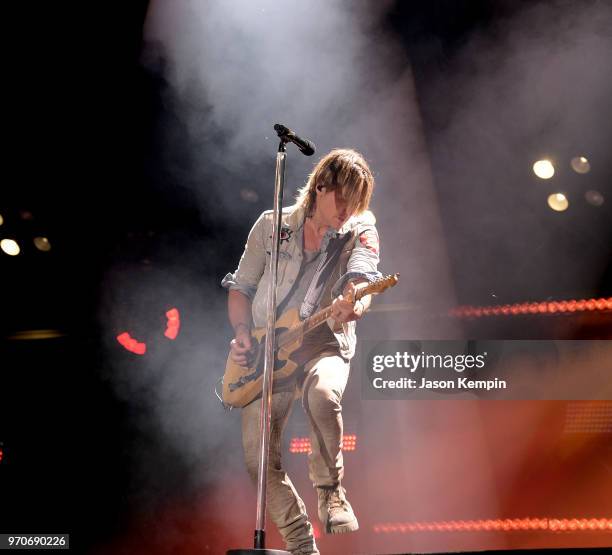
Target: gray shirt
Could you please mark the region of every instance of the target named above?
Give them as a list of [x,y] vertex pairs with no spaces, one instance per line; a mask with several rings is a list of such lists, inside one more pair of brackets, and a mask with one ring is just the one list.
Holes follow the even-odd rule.
[[307,291],[320,261],[321,251],[309,251],[303,250],[303,254],[302,263],[298,275],[292,288],[284,300],[278,307],[279,315],[291,308],[299,308],[304,300]]
[[[235,272],[226,274],[222,282],[223,287],[239,291],[252,300],[252,311],[254,326],[263,327],[266,322],[267,291],[270,278],[269,273],[269,256],[272,246],[272,211],[266,211],[258,218],[250,232],[245,249]],[[346,272],[334,284],[332,295],[337,296],[343,289],[347,281],[358,278],[364,278],[371,282],[382,275],[377,269],[378,259],[378,237],[374,223],[364,214],[351,218],[339,232],[329,229],[323,238],[320,253],[325,252],[330,242],[354,234],[354,241]],[[297,205],[283,209],[278,269],[277,294],[277,302],[282,303],[293,288],[302,266],[303,252],[303,228],[305,216],[303,209]],[[339,343],[342,354],[347,359],[352,357],[356,343],[355,322],[349,322],[342,325],[342,331],[333,332]],[[334,323],[330,318],[327,323],[328,329],[334,328]]]
[[[292,308],[300,308],[306,295],[321,259],[322,251],[311,251],[303,250],[303,254],[302,263],[294,285],[283,302],[278,305],[278,317],[284,312]],[[304,338],[302,349],[307,353],[313,355],[317,352],[325,350],[338,350],[339,346],[338,342],[331,330],[327,325],[321,325],[308,333]]]

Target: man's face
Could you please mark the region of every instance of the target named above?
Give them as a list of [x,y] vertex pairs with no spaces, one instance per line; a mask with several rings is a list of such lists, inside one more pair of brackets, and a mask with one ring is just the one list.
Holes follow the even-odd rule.
[[322,224],[333,228],[339,230],[352,215],[352,211],[349,211],[348,202],[342,198],[339,189],[333,191],[329,191],[325,187],[319,192],[318,190],[316,211]]

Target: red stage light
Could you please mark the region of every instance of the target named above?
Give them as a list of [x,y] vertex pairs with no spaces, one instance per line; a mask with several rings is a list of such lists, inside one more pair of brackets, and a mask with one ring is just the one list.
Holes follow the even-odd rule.
[[599,519],[552,519],[542,518],[536,519],[525,518],[521,519],[501,519],[445,521],[402,523],[386,523],[373,525],[373,532],[378,533],[439,531],[443,532],[472,531],[505,531],[547,530],[553,532],[561,532],[565,531],[576,532],[612,531],[612,519],[603,518]]
[[[130,332],[123,332],[116,337],[116,339],[126,350],[139,355],[145,355],[147,348],[146,343],[137,340],[131,337]],[[180,329],[180,314],[177,308],[172,308],[165,312],[167,321],[164,336],[173,341],[178,336]]]
[[612,298],[593,299],[531,302],[517,303],[510,305],[499,305],[475,307],[467,305],[455,307],[449,310],[449,315],[455,317],[466,318],[486,316],[511,315],[524,314],[555,314],[568,312],[593,311],[605,311],[612,310]]
[[127,350],[136,354],[140,355],[144,355],[146,351],[146,344],[142,342],[138,342],[136,339],[132,338],[128,332],[123,332],[116,337],[117,341]]
[[302,438],[292,438],[290,443],[289,452],[292,453],[310,453],[311,451],[310,439],[306,437]]
[[[304,453],[309,454],[311,451],[311,445],[309,437],[296,437],[291,439],[289,449],[289,453],[300,454]],[[342,444],[342,451],[355,451],[356,449],[357,436],[354,434],[343,435]]]
[[599,434],[612,432],[612,401],[574,401],[567,404],[564,433],[580,433],[584,434],[591,433]]
[[180,328],[180,315],[178,309],[172,308],[166,312],[167,323],[165,332],[164,334],[168,339],[173,340],[177,338]]
[[343,437],[342,446],[342,450],[345,451],[355,451],[356,448],[357,436],[353,434],[348,434],[350,435],[344,435]]

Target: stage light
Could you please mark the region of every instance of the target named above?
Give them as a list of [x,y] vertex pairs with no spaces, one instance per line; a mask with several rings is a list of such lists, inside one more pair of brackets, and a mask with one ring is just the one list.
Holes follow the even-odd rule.
[[129,332],[123,332],[116,337],[117,341],[127,350],[135,354],[144,355],[146,351],[146,344],[138,341],[130,336]]
[[566,196],[562,193],[556,193],[549,195],[547,201],[549,206],[552,210],[560,212],[564,211],[569,207],[569,202]]
[[164,335],[169,339],[174,340],[178,335],[180,328],[180,315],[178,309],[172,308],[166,312],[167,323],[166,328]]
[[532,530],[537,531],[546,531],[555,533],[562,532],[595,532],[612,530],[612,519],[604,518],[573,518],[569,519],[537,518],[517,518],[513,519],[502,519],[442,521],[373,524],[374,533],[401,533],[438,531],[439,532],[484,532],[497,531],[508,532]]
[[356,450],[356,446],[357,436],[353,434],[343,435],[342,447],[342,451],[354,451]]
[[571,166],[573,170],[577,173],[582,174],[587,174],[590,170],[590,164],[587,158],[583,156],[573,157],[571,161]]
[[548,301],[517,303],[510,305],[476,307],[468,305],[455,307],[449,310],[448,314],[453,317],[469,318],[487,316],[507,316],[531,314],[550,314],[569,313],[589,311],[607,311],[612,310],[612,297],[610,298],[598,298],[575,300],[575,299],[556,301]]
[[585,198],[588,203],[594,206],[598,207],[604,204],[604,196],[598,191],[594,190],[590,190],[585,193]]
[[53,339],[66,336],[65,334],[59,330],[51,329],[34,329],[30,330],[24,330],[16,332],[6,337],[9,340],[17,341],[26,340],[42,340]]
[[568,404],[566,408],[566,415],[564,433],[597,434],[605,433],[607,434],[612,433],[612,401],[575,401]]
[[298,437],[296,438],[292,438],[290,443],[289,450],[290,453],[298,454],[303,453],[310,453],[311,451],[310,439],[306,437]]
[[0,213],[0,226],[3,225],[4,221],[2,216]]
[[13,256],[17,256],[20,252],[20,248],[17,242],[11,239],[2,239],[0,242],[0,249],[8,255]]
[[[295,437],[290,440],[289,452],[295,454],[307,454],[311,453],[311,445],[309,437]],[[356,449],[357,436],[354,434],[344,434],[342,441],[342,451],[346,452],[349,451],[355,451]]]
[[50,251],[51,250],[51,246],[49,241],[46,237],[42,237],[38,236],[33,239],[33,242],[36,248],[41,251],[46,252]]
[[548,179],[552,178],[555,172],[554,166],[550,160],[543,159],[536,161],[533,165],[533,170],[537,177],[544,179]]

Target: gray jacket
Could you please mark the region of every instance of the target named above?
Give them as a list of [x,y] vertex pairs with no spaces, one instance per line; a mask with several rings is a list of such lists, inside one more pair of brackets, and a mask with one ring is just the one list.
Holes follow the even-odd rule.
[[[339,232],[329,228],[324,237],[320,249],[329,257],[334,252],[344,248],[345,262],[339,265],[341,273],[338,277],[329,272],[329,278],[336,279],[331,291],[332,298],[340,294],[349,280],[363,278],[372,281],[382,275],[376,270],[379,261],[378,248],[378,236],[371,214],[367,213],[350,219]],[[222,286],[228,289],[240,291],[252,301],[252,313],[254,325],[260,327],[266,326],[266,309],[272,235],[272,222],[273,214],[271,210],[261,214],[250,231],[245,248],[236,271],[225,276],[222,281]],[[277,306],[283,301],[291,289],[301,267],[303,255],[303,229],[305,217],[303,209],[294,205],[282,210],[281,236],[278,265],[277,290]],[[313,278],[299,313],[302,318],[311,315],[319,305],[329,304],[321,298],[324,292],[313,286],[326,270],[322,261]],[[354,355],[356,340],[354,321],[342,325],[342,330],[333,333],[339,342],[341,355],[348,360]],[[333,331],[335,326],[333,320],[329,319],[328,324]]]

